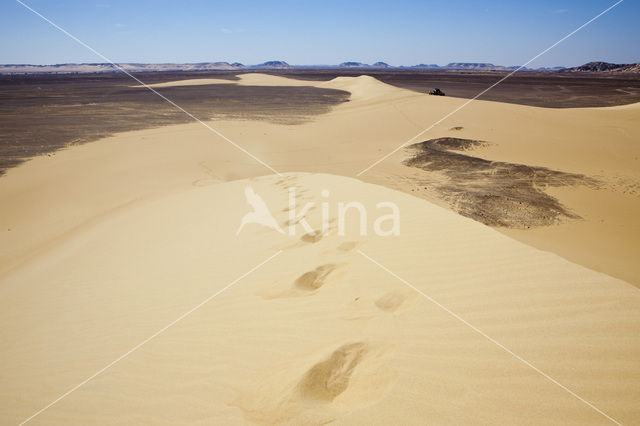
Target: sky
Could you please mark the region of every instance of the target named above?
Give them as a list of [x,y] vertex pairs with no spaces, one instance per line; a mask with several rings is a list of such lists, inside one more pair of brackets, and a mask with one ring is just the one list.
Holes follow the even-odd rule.
[[[409,0],[378,0],[269,1],[231,0],[218,1],[192,0],[21,0],[114,62],[165,63],[213,62],[222,61],[256,64],[271,60],[281,60],[298,65],[338,64],[347,61],[370,63],[381,61],[398,66],[424,63],[444,65],[450,62],[485,62],[508,66],[521,65],[611,5],[616,0],[536,1]],[[621,4],[532,63],[529,67],[574,66],[593,61],[624,63],[640,62],[640,1],[624,0]],[[0,64],[41,64],[106,62],[13,0],[0,0]]]

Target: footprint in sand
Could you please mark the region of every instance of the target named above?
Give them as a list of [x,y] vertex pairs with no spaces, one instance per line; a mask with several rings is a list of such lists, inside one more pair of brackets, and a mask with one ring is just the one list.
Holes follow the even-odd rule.
[[321,230],[314,230],[313,233],[308,233],[304,235],[300,238],[301,241],[309,243],[315,243],[321,240],[324,236]]
[[351,376],[355,369],[361,362],[368,351],[367,344],[360,342],[356,342],[341,346],[332,353],[329,358],[316,364],[308,370],[298,384],[296,389],[299,396],[303,399],[309,400],[331,402],[339,395],[343,393],[349,386]]
[[402,310],[406,309],[414,305],[417,301],[417,295],[413,292],[400,290],[396,290],[385,294],[376,300],[375,303],[376,307],[385,312],[393,313]]
[[259,294],[263,299],[269,299],[310,296],[324,285],[327,278],[338,266],[334,264],[325,264],[303,274],[294,281],[292,287],[284,288],[279,284],[269,289],[262,290]]
[[287,187],[291,186],[291,182],[293,182],[295,183],[297,179],[296,178],[295,176],[286,176],[288,177],[284,177],[276,181],[275,184],[279,186],[283,186]]
[[395,378],[395,373],[389,368],[388,363],[393,346],[368,343],[357,341],[341,345],[325,358],[306,368],[298,368],[300,363],[294,360],[283,369],[276,369],[249,391],[240,393],[233,404],[243,410],[247,419],[253,422],[269,424],[326,424],[336,419],[342,411],[355,409],[366,406],[381,399],[388,393]]
[[332,264],[326,264],[324,265],[318,266],[315,270],[309,271],[305,273],[295,280],[294,287],[300,289],[308,291],[314,291],[320,288],[324,284],[325,280],[330,273],[336,269],[336,265]]
[[[337,255],[343,258],[349,252],[351,252],[358,247],[361,243],[357,241],[343,241],[339,245],[331,247],[322,253],[325,256],[329,256],[333,258]],[[323,235],[324,238],[327,235]],[[330,229],[329,233],[332,231]]]
[[[303,215],[305,216],[296,216],[295,218],[286,220],[283,225],[286,226],[296,225],[301,221],[307,217],[307,215]],[[313,212],[316,208],[314,205],[307,210],[307,214]]]
[[359,244],[359,242],[355,241],[348,241],[342,243],[338,246],[338,250],[345,251],[350,251],[356,248]]

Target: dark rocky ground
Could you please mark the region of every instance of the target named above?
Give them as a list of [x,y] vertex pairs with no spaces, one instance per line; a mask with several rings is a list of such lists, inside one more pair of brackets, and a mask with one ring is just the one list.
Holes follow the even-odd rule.
[[[128,87],[138,84],[129,77],[119,74],[100,74],[96,75],[40,75],[5,77],[0,78],[0,174],[30,157],[51,152],[70,145],[92,141],[119,132],[190,122],[191,118],[146,88]],[[326,112],[333,106],[348,100],[349,92],[309,87],[285,87],[239,86],[231,83],[235,77],[230,73],[210,77],[230,79],[230,84],[157,88],[156,90],[200,119],[231,118],[255,119],[288,124],[302,123],[314,115]],[[146,83],[194,77],[171,72],[163,75],[154,74],[137,76]],[[207,77],[197,73],[198,78]]]
[[[483,95],[478,99],[542,107],[557,108],[613,106],[640,102],[640,74],[529,72],[517,72]],[[503,72],[462,71],[365,70],[282,70],[275,74],[301,79],[326,80],[342,75],[371,75],[385,83],[415,91],[425,93],[434,88],[440,88],[448,96],[464,98],[472,98],[508,74]]]
[[564,206],[555,198],[544,191],[548,187],[584,185],[597,188],[599,183],[591,177],[544,168],[512,163],[492,161],[472,155],[472,150],[487,144],[483,141],[446,137],[417,143],[405,148],[412,155],[403,164],[412,167],[416,167],[428,172],[421,175],[419,185],[447,204],[453,210],[464,216],[494,227],[525,228],[550,225],[565,219],[578,219],[579,217]]

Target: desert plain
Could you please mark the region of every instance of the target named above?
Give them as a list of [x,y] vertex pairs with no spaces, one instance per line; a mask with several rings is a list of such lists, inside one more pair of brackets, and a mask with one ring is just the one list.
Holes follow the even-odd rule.
[[[428,96],[425,83],[405,75],[301,75],[248,73],[204,76],[164,74],[143,81],[203,121],[195,121],[134,81],[112,77],[50,77],[5,79],[2,84],[3,174],[0,178],[0,360],[0,421],[4,424],[187,424],[640,424],[640,110],[638,81],[607,79],[595,83],[566,78],[546,98],[544,82],[511,86],[464,105],[486,78],[459,85],[450,74],[435,76],[439,86],[454,96]],[[250,208],[245,195],[248,186],[261,196],[284,233],[253,223],[237,229]],[[378,236],[373,226],[384,202],[398,206],[399,232]],[[354,209],[340,219],[338,203],[359,202],[367,220]],[[312,202],[305,217],[291,216],[291,193],[298,209]],[[601,85],[602,95],[584,89]]]

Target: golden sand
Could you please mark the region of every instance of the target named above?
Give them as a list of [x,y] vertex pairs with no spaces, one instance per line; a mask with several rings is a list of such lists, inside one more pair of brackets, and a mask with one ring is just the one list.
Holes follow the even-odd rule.
[[[235,84],[305,84],[349,90],[352,99],[310,122],[295,126],[251,121],[221,121],[210,124],[283,174],[277,176],[197,123],[125,133],[27,162],[0,179],[0,279],[2,423],[19,423],[210,297],[214,298],[34,418],[34,424],[212,423],[349,424],[607,424],[612,418],[627,425],[640,422],[640,289],[640,242],[638,225],[640,180],[640,106],[557,110],[475,101],[416,141],[451,135],[455,125],[457,137],[490,141],[474,154],[492,160],[532,165],[597,177],[601,186],[548,188],[548,192],[582,218],[538,229],[497,231],[442,207],[447,204],[415,189],[420,171],[401,164],[408,154],[403,149],[356,179],[356,174],[462,103],[463,99],[432,97],[387,86],[370,77],[340,78],[327,82],[304,82],[250,73]],[[295,187],[300,203],[358,201],[374,216],[377,202],[393,201],[401,211],[400,236],[360,235],[357,215],[348,216],[346,236],[337,235],[337,209],[329,208],[330,232],[321,238],[308,238],[298,226],[293,237],[250,223],[236,236],[241,217],[249,210],[243,191],[248,185],[261,195],[282,227],[288,227],[288,190]],[[322,227],[319,206],[306,218],[314,229]],[[244,277],[245,273],[275,255],[270,261]]]

